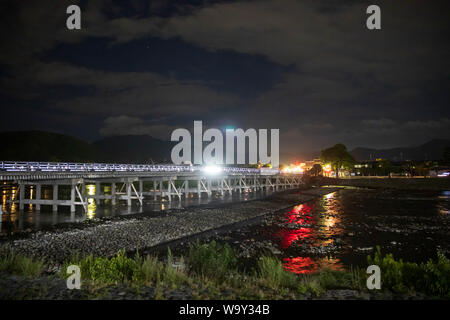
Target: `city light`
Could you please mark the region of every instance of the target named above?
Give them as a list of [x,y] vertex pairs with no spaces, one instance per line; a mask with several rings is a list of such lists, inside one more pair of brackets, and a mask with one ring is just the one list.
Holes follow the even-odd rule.
[[213,165],[209,165],[202,168],[202,171],[209,175],[216,175],[220,173],[223,169],[221,167]]
[[300,174],[304,172],[305,171],[304,169],[305,163],[302,163],[298,164],[292,164],[281,169],[282,173],[293,173]]

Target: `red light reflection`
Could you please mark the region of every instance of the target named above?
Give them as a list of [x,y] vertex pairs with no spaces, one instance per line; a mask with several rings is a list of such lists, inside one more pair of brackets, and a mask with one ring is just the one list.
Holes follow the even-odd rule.
[[287,258],[283,259],[283,265],[284,269],[288,271],[293,273],[300,274],[312,273],[318,270],[318,263],[308,257],[296,257],[294,258]]
[[326,268],[333,270],[340,270],[340,271],[344,270],[344,267],[340,260],[336,258],[328,258],[316,259],[314,260],[308,257],[296,257],[292,258],[283,258],[283,265],[284,269],[290,272],[298,274],[305,274],[317,272],[319,269]]
[[[285,219],[288,224],[308,225],[312,224],[312,218],[310,214],[314,208],[313,206],[305,204],[301,204],[296,206],[290,211],[286,214]],[[303,239],[311,237],[312,228],[308,227],[301,227],[294,229],[283,229],[275,235],[281,239],[280,244],[283,249],[285,249],[291,246],[292,242]]]
[[280,231],[277,235],[281,239],[281,243],[280,243],[282,248],[285,249],[291,246],[292,242],[299,240],[302,240],[311,237],[311,228],[299,228],[301,229],[293,230],[284,230]]

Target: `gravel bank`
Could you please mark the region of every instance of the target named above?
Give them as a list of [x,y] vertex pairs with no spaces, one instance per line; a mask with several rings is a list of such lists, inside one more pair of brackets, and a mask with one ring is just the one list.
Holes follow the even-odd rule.
[[83,253],[91,253],[95,256],[110,256],[122,249],[129,251],[151,247],[159,244],[253,218],[313,199],[314,197],[333,192],[336,188],[317,188],[311,194],[311,190],[303,191],[290,191],[277,194],[265,199],[246,202],[234,203],[211,208],[204,207],[168,212],[166,216],[158,217],[144,216],[117,221],[106,221],[100,224],[80,229],[69,230],[41,231],[34,233],[28,238],[9,241],[2,245],[2,249],[11,248],[18,252],[39,257],[43,257],[57,265],[70,256],[71,252],[76,251]]

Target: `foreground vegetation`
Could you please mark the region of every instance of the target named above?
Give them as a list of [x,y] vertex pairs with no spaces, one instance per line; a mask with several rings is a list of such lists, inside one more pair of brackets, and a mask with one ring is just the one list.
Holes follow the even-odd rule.
[[0,273],[7,273],[15,275],[19,275],[31,277],[36,277],[40,276],[43,272],[44,268],[44,260],[26,256],[9,251],[8,251],[1,254],[0,259]]
[[[169,249],[166,261],[148,255],[144,257],[137,253],[132,257],[127,256],[123,250],[112,257],[100,257],[73,255],[62,267],[60,272],[53,277],[66,278],[67,266],[74,264],[80,266],[82,279],[82,291],[86,292],[85,298],[101,298],[105,289],[118,286],[125,287],[138,297],[144,288],[155,289],[154,299],[164,299],[168,291],[177,291],[190,292],[186,298],[199,299],[302,299],[306,296],[319,297],[331,289],[354,289],[359,295],[367,294],[365,270],[355,269],[348,271],[324,270],[318,273],[298,275],[287,272],[277,258],[266,256],[260,257],[255,267],[248,271],[238,265],[238,260],[234,251],[227,245],[220,245],[213,241],[207,244],[194,243],[185,257],[174,258]],[[414,292],[421,292],[431,296],[450,298],[450,260],[439,252],[437,261],[430,260],[421,264],[412,263],[396,260],[389,254],[383,257],[379,248],[373,257],[368,256],[368,264],[378,264],[381,268],[382,290],[402,294],[414,294]],[[10,274],[34,277],[42,275],[44,268],[44,261],[9,253],[0,258],[0,274]]]
[[437,253],[437,261],[430,260],[420,263],[404,262],[402,259],[396,260],[391,253],[383,256],[379,246],[373,258],[369,256],[368,261],[369,265],[377,265],[380,267],[382,276],[382,283],[385,287],[390,289],[395,292],[402,293],[413,291],[423,292],[429,295],[438,296],[444,296],[450,299],[450,260],[445,255],[440,252]]

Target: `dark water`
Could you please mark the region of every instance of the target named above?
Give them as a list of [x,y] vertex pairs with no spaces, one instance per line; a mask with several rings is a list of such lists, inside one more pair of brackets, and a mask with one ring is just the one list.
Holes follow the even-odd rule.
[[[382,190],[351,188],[343,188],[338,191],[330,193],[316,199],[273,214],[268,217],[268,223],[259,223],[234,230],[229,230],[217,235],[209,235],[205,241],[215,240],[221,243],[227,243],[240,252],[251,253],[242,255],[245,268],[256,266],[258,256],[272,252],[263,245],[268,243],[280,251],[276,254],[281,258],[284,268],[294,273],[310,273],[325,268],[337,270],[348,269],[352,266],[367,267],[367,255],[373,255],[376,246],[380,246],[383,253],[393,253],[394,257],[409,261],[421,262],[435,257],[438,249],[448,256],[450,252],[450,191],[438,192]],[[175,254],[185,254],[188,244],[187,240],[170,247]],[[168,252],[164,245],[155,252],[163,257]]]
[[[166,199],[154,201],[149,199],[144,199],[143,206],[138,205],[137,201],[133,201],[133,205],[129,208],[124,201],[117,201],[116,205],[112,206],[110,200],[100,200],[88,199],[87,212],[84,212],[82,206],[76,206],[76,212],[71,213],[68,206],[59,206],[57,212],[52,212],[52,207],[47,205],[41,205],[41,211],[36,211],[33,205],[26,205],[24,210],[20,211],[18,203],[11,202],[10,199],[18,197],[16,186],[2,188],[0,203],[3,213],[0,217],[0,235],[7,236],[18,231],[31,230],[47,229],[57,225],[81,222],[86,220],[105,217],[122,216],[137,214],[148,214],[163,213],[168,210],[173,209],[180,209],[204,205],[212,205],[216,204],[250,200],[263,198],[271,194],[271,191],[244,192],[240,194],[226,195],[222,196],[216,195],[207,198],[205,194],[200,198],[192,196],[178,201],[175,196],[173,201],[169,202]],[[42,199],[52,199],[53,193],[51,186],[43,186],[41,191]],[[70,190],[60,187],[58,199],[68,199],[70,196]],[[86,194],[93,196],[96,192],[94,183],[86,185]],[[30,189],[26,189],[25,198],[29,199],[34,197],[35,190],[32,186]],[[101,185],[102,193],[109,194],[111,190],[109,185]]]
[[318,199],[296,206],[290,210],[273,217],[273,225],[266,227],[256,226],[244,231],[257,236],[259,241],[267,239],[277,244],[282,252],[283,265],[287,270],[297,273],[308,273],[324,267],[335,269],[358,265],[366,265],[367,254],[373,254],[375,246],[379,245],[384,253],[393,253],[395,257],[417,262],[436,257],[437,248],[448,254],[450,247],[450,191],[436,192],[357,189],[344,189],[326,195]]

